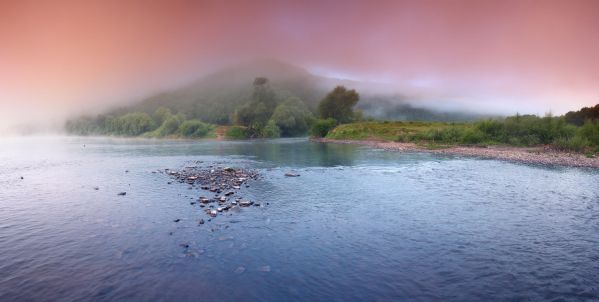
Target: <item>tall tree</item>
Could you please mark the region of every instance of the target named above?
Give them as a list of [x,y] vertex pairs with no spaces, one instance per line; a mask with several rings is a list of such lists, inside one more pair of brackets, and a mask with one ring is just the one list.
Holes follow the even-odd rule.
[[329,93],[325,97],[318,105],[318,113],[321,118],[324,119],[332,118],[336,120],[340,123],[344,123],[351,122],[354,118],[354,113],[353,108],[359,101],[359,94],[354,90],[349,90],[342,86],[337,86]]

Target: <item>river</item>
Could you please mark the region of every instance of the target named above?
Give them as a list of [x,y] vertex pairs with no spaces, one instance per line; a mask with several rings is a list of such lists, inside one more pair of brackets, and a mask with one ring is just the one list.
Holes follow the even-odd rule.
[[[313,143],[305,139],[285,139],[258,141],[201,141],[58,137],[0,138],[0,301],[360,301],[387,301],[588,300],[599,299],[599,170],[547,167],[462,157],[384,151],[361,146]],[[190,165],[212,165],[254,169],[261,175],[240,190],[242,195],[263,205],[211,219],[193,201],[205,193],[157,172]],[[301,176],[284,177],[289,170]]]

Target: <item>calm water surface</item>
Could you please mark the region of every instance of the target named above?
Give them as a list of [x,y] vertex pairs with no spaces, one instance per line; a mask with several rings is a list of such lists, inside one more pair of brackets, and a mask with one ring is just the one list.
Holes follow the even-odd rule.
[[[381,301],[590,300],[599,300],[599,173],[595,170],[541,167],[469,158],[387,152],[358,146],[315,144],[302,139],[249,142],[201,142],[49,137],[0,139],[0,301],[150,301]],[[189,201],[203,194],[180,183],[169,184],[169,176],[151,171],[168,168],[179,169],[198,161],[205,165],[214,164],[257,169],[263,176],[242,190],[243,196],[269,206],[245,208],[232,216],[220,216],[199,227],[197,220],[208,217]],[[302,176],[286,179],[283,174],[292,169]],[[127,196],[116,196],[126,190]]]

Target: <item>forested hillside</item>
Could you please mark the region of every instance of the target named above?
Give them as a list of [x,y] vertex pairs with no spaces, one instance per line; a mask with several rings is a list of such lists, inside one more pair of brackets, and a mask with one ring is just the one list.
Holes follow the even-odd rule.
[[[204,123],[219,125],[236,125],[236,110],[247,111],[247,106],[255,101],[255,86],[252,82],[257,78],[266,78],[268,89],[271,93],[274,101],[271,105],[285,102],[287,107],[292,108],[296,111],[305,111],[315,114],[319,103],[330,90],[339,85],[359,90],[361,99],[357,107],[365,118],[369,117],[390,120],[466,121],[479,119],[484,115],[460,112],[446,112],[415,106],[404,101],[396,95],[386,95],[369,93],[366,89],[367,83],[336,79],[313,75],[303,68],[272,60],[261,60],[219,71],[186,86],[156,94],[127,106],[117,108],[96,116],[77,117],[69,121],[67,129],[70,133],[83,134],[107,134],[124,135],[120,132],[108,131],[103,125],[104,121],[135,113],[131,118],[141,119],[141,113],[145,113],[144,121],[160,108],[168,109],[172,114],[180,115],[189,120],[198,120]],[[303,135],[306,131],[283,131],[282,135]],[[272,114],[275,108],[267,108]],[[282,108],[276,116],[281,116]],[[131,133],[137,131],[125,131]]]

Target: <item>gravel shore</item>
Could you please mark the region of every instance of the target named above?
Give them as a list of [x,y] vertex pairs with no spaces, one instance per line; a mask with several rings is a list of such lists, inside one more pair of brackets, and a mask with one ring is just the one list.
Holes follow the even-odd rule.
[[521,163],[557,166],[580,167],[599,168],[599,157],[589,158],[583,154],[562,152],[546,149],[542,147],[529,148],[501,146],[479,147],[456,146],[440,149],[430,149],[411,143],[404,143],[387,141],[365,140],[341,140],[321,138],[313,138],[312,141],[323,143],[351,144],[362,145],[393,151],[414,152],[422,152],[468,156],[502,160]]

